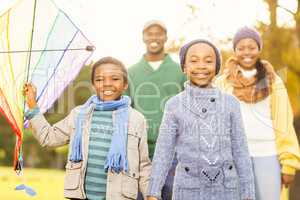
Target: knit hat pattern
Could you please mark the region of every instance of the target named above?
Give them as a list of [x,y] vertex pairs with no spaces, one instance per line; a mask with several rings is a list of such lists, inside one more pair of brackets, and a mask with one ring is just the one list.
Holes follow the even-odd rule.
[[236,47],[236,46],[240,40],[244,39],[249,38],[253,39],[257,44],[259,48],[260,51],[262,48],[263,43],[259,33],[256,29],[248,27],[245,26],[245,27],[240,28],[236,33],[233,38],[233,48],[235,51]]

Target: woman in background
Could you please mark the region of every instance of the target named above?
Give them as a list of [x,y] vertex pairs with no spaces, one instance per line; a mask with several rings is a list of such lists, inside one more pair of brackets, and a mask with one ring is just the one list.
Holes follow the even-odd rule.
[[234,55],[228,59],[225,65],[224,73],[218,77],[215,83],[219,88],[232,94],[239,99],[248,142],[249,152],[252,159],[255,179],[256,200],[280,200],[281,185],[287,187],[293,182],[296,170],[300,168],[300,163],[299,146],[293,124],[293,115],[286,89],[283,82],[275,72],[271,64],[260,58],[262,47],[262,40],[259,34],[255,29],[244,27],[237,31],[233,39],[233,45]]

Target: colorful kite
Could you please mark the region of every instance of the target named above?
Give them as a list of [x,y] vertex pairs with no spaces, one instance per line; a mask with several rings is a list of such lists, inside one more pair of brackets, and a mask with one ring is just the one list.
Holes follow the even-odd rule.
[[16,4],[4,13],[0,15],[0,111],[5,117],[11,126],[17,137],[16,142],[14,168],[18,173],[22,168],[22,135],[24,131],[24,113],[26,109],[24,105],[24,98],[22,92],[24,83],[30,81],[37,87],[37,101],[42,113],[46,112],[53,104],[62,93],[66,87],[76,76],[80,71],[82,67],[92,54],[94,47],[79,29],[62,10],[57,7],[52,0],[19,0]]

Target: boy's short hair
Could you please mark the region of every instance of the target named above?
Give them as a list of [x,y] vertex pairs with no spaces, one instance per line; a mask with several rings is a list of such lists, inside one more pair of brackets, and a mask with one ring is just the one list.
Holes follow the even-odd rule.
[[96,68],[104,64],[113,64],[120,67],[120,68],[123,73],[124,79],[127,84],[128,80],[128,73],[126,68],[124,64],[119,60],[115,58],[111,57],[104,57],[102,58],[95,63],[94,63],[92,67],[91,78],[92,83],[94,83],[94,76]]

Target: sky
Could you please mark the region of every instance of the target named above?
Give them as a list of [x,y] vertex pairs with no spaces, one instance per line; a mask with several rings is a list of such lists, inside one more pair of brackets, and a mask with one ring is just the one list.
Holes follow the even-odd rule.
[[[142,30],[143,26],[148,20],[155,19],[163,21],[166,25],[168,29],[168,35],[169,41],[183,38],[187,41],[197,38],[206,38],[211,40],[216,43],[220,40],[224,40],[228,38],[232,38],[236,30],[242,26],[255,26],[258,20],[268,24],[269,14],[267,11],[267,5],[261,0],[158,0],[92,0],[53,0],[58,6],[69,15],[74,22],[79,27],[96,47],[96,51],[91,59],[95,61],[104,56],[113,56],[124,62],[126,66],[132,65],[139,60],[145,51],[145,47],[142,40]],[[278,15],[279,25],[293,26],[292,16],[282,9],[278,9]],[[279,0],[279,4],[293,11],[297,5],[297,0]],[[6,9],[17,0],[0,0],[0,13]],[[194,5],[196,9],[193,15],[188,5]],[[174,56],[175,60],[178,57]]]

